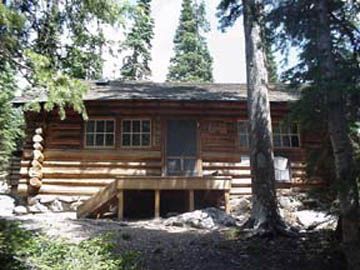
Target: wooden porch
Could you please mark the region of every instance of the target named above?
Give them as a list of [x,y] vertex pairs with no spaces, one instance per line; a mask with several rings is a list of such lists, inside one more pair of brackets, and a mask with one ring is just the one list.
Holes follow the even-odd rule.
[[97,217],[101,217],[107,206],[111,204],[117,203],[117,215],[118,219],[123,219],[124,215],[124,191],[129,190],[152,190],[155,192],[154,209],[155,218],[160,216],[160,199],[162,190],[178,190],[187,191],[189,195],[188,198],[189,211],[193,211],[195,208],[194,191],[206,191],[211,190],[224,192],[224,201],[225,211],[229,213],[229,200],[231,185],[231,176],[214,176],[196,177],[174,176],[125,176],[123,177],[119,177],[82,204],[77,210],[77,218]]

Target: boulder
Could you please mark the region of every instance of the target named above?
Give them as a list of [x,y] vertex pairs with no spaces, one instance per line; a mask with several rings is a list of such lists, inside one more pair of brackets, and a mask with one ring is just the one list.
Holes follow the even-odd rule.
[[0,181],[0,194],[1,194],[5,193],[9,191],[9,187],[7,183],[4,181]]
[[81,200],[71,203],[70,208],[70,210],[75,211],[76,211],[79,206],[83,204],[83,201],[79,201]]
[[280,208],[286,209],[290,211],[296,210],[302,206],[302,203],[294,197],[284,196],[279,196],[278,199],[278,201]]
[[79,197],[73,196],[58,196],[58,200],[62,202],[68,203],[72,203],[78,201],[79,199]]
[[241,216],[247,213],[251,210],[251,201],[249,197],[243,197],[239,198],[236,198],[231,200],[230,202],[230,206],[232,214],[236,216]]
[[24,215],[28,213],[28,211],[26,207],[24,206],[16,206],[14,209],[14,214],[17,215]]
[[236,220],[232,216],[228,215],[223,211],[212,207],[204,209],[186,213],[166,219],[164,222],[164,225],[169,226],[174,226],[183,227],[187,226],[200,229],[206,229],[210,230],[225,226],[228,227],[232,226],[236,226]]
[[15,207],[15,199],[7,195],[0,195],[0,216],[13,216],[13,212]]
[[37,203],[31,206],[29,206],[29,212],[34,213],[44,213],[49,212],[49,209],[44,205],[40,203]]
[[323,212],[313,211],[315,210],[301,210],[303,211],[299,211],[295,212],[296,217],[299,224],[303,226],[307,229],[313,229],[319,226],[320,225],[327,223],[337,218],[333,216]]
[[58,200],[54,200],[49,206],[49,209],[53,212],[60,212],[64,211],[64,208],[62,203]]
[[56,200],[57,198],[57,196],[53,195],[37,195],[36,198],[40,200],[38,201],[42,204],[49,204]]

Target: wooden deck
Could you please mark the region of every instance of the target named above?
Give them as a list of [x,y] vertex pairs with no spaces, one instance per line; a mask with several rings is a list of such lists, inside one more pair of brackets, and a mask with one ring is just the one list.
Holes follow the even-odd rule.
[[225,209],[227,213],[229,210],[229,200],[231,185],[231,177],[222,176],[192,177],[188,177],[170,176],[166,177],[156,176],[125,176],[123,177],[119,177],[82,204],[77,211],[78,218],[95,217],[101,214],[101,212],[106,205],[115,200],[117,200],[117,215],[119,219],[122,219],[124,215],[124,190],[154,190],[155,194],[154,207],[155,218],[160,216],[160,202],[161,190],[187,190],[189,193],[189,211],[194,211],[194,190],[217,190],[224,191],[225,203]]

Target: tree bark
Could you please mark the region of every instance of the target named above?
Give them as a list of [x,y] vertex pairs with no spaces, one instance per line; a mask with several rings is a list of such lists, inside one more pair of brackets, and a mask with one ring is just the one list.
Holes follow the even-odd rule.
[[332,45],[331,32],[328,19],[329,10],[328,12],[327,0],[319,0],[318,4],[319,28],[318,43],[320,68],[322,76],[320,83],[320,87],[325,87],[328,110],[328,130],[330,137],[335,161],[336,177],[338,189],[338,198],[340,203],[342,236],[343,246],[348,265],[348,269],[355,270],[360,269],[360,249],[359,226],[358,222],[359,214],[359,200],[358,189],[356,180],[357,176],[352,144],[348,132],[348,123],[345,108],[345,102],[341,87],[336,84],[337,80],[336,75],[336,66],[332,49]]
[[266,60],[265,56],[264,43],[261,37],[261,22],[263,15],[262,11],[263,7],[260,0],[243,0],[246,56],[247,75],[248,108],[250,127],[250,156],[252,175],[252,211],[251,216],[246,225],[253,228],[266,233],[276,234],[282,231],[285,227],[279,214],[277,203],[275,187],[274,156],[273,152],[272,131],[270,112],[270,106],[268,94],[268,74],[266,68]]

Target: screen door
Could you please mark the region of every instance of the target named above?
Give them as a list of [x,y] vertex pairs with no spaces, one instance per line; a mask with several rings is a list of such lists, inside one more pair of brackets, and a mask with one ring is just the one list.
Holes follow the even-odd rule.
[[194,120],[167,120],[167,133],[166,156],[166,163],[167,175],[192,176],[197,175],[197,165],[196,167],[197,159],[197,122]]

